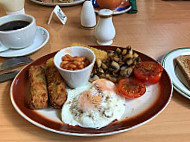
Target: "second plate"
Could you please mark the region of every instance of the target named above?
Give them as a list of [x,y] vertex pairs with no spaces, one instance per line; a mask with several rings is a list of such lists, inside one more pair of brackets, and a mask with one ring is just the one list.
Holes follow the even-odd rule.
[[180,49],[176,49],[171,51],[164,56],[161,62],[162,66],[166,69],[172,81],[172,83],[174,87],[176,90],[177,91],[185,97],[189,99],[190,99],[190,90],[188,88],[182,81],[179,77],[177,71],[178,71],[178,67],[174,61],[175,58],[181,55],[190,55],[190,48],[178,48]]

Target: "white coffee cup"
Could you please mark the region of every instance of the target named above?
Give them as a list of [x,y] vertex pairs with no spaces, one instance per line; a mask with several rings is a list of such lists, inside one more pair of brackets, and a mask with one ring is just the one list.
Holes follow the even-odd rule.
[[1,31],[0,29],[0,41],[2,44],[0,47],[0,49],[2,45],[3,46],[13,49],[19,49],[27,47],[32,44],[35,37],[36,31],[36,25],[35,18],[33,16],[30,15],[20,14],[17,15],[9,15],[2,17],[0,17],[0,26],[6,23],[8,23],[12,21],[26,21],[30,24],[22,28],[15,30],[5,31]]

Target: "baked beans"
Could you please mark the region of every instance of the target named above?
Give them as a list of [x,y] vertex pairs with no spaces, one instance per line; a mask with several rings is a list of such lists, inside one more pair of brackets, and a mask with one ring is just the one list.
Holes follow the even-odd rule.
[[66,56],[62,56],[62,63],[61,61],[60,67],[67,70],[77,70],[82,69],[86,67],[90,64],[90,62],[87,58],[83,56],[79,57],[77,56],[73,57],[68,54],[64,55]]

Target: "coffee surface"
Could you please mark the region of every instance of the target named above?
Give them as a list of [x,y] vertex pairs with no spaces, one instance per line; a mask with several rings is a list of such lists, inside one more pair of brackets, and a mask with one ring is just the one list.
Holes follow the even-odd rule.
[[20,29],[25,27],[31,23],[27,21],[17,20],[19,21],[13,21],[6,23],[2,25],[0,25],[0,31],[8,31]]

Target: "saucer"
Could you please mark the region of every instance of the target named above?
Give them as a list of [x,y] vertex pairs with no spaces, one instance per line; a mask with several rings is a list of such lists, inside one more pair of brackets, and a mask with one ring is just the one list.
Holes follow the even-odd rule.
[[35,38],[32,44],[32,45],[29,46],[25,48],[21,49],[13,50],[15,49],[9,49],[5,51],[1,52],[0,53],[0,57],[16,57],[28,55],[32,53],[33,53],[41,48],[48,42],[49,38],[49,32],[45,29],[39,26],[37,26],[37,29]]
[[[113,15],[116,15],[124,13],[130,10],[132,7],[129,2],[129,0],[123,0],[123,2],[115,9],[111,11],[113,11]],[[96,0],[91,0],[92,4],[94,8],[95,12],[99,12],[100,8],[101,9],[97,3]]]

